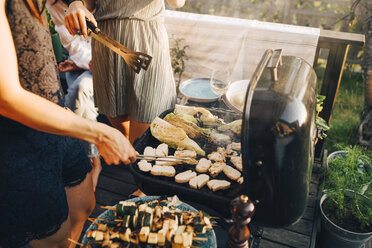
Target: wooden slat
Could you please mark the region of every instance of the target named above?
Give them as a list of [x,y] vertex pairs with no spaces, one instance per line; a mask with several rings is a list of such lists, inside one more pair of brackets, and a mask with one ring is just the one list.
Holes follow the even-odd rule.
[[298,233],[306,235],[310,237],[312,233],[312,225],[313,221],[311,220],[306,220],[302,218],[300,221],[295,224],[290,226],[284,229],[289,230]]
[[306,220],[312,221],[314,217],[314,208],[310,207],[307,207],[305,210],[305,211],[302,218]]
[[97,203],[101,204],[102,205],[111,205],[115,204],[119,201],[128,199],[127,196],[125,196],[121,194],[111,192],[103,189],[99,187],[97,187],[95,194]]
[[260,248],[288,248],[289,246],[278,243],[270,240],[262,239],[260,242]]
[[[304,248],[309,248],[310,242],[310,238],[309,236],[293,232],[288,230],[282,229],[269,228],[265,228],[263,235],[263,239],[266,240],[279,243],[279,244],[286,245],[289,247]],[[262,248],[264,248],[263,245]]]
[[123,165],[113,166],[109,166],[105,164],[102,166],[102,170],[101,175],[123,181],[124,182],[135,185],[136,184],[133,177],[128,168]]
[[320,30],[319,43],[328,44],[340,44],[358,46],[363,46],[365,42],[365,36],[361,34],[350,33],[344,32],[340,32],[328,30]]
[[101,175],[98,182],[99,188],[107,190],[114,193],[118,194],[127,198],[132,193],[137,189],[136,185],[130,184],[128,183],[124,180],[119,180],[107,177],[108,176]]

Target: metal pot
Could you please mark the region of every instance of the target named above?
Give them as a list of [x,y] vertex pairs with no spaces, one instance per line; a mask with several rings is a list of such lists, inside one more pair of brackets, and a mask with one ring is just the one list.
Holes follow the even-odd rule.
[[366,233],[360,233],[352,232],[340,227],[332,222],[325,214],[322,205],[327,198],[326,194],[322,196],[320,201],[321,219],[321,227],[319,247],[322,248],[359,248],[363,246],[372,236],[372,232]]

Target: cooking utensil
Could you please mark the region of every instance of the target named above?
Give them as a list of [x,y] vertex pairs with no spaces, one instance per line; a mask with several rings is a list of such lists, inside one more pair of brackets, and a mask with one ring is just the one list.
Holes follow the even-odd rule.
[[152,59],[151,56],[141,52],[136,52],[129,49],[124,46],[101,32],[99,28],[92,23],[90,21],[86,20],[87,25],[89,29],[88,34],[99,42],[107,47],[122,57],[128,65],[131,68],[137,73],[139,73],[141,69],[147,70]]
[[145,155],[136,155],[137,159],[149,160],[166,161],[176,161],[176,162],[181,161],[188,162],[193,160],[189,158],[175,157],[168,156],[164,157],[157,156]]

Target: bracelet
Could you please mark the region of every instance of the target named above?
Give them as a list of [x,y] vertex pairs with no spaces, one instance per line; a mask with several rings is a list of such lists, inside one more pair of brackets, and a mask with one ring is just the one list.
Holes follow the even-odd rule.
[[85,2],[82,0],[67,0],[67,2],[68,6],[74,2],[79,1],[80,1],[84,4],[82,5],[85,5]]

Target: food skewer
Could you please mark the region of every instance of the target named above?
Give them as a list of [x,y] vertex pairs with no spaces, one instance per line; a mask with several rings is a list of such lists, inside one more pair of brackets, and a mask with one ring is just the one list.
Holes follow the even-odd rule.
[[113,219],[113,220],[101,218],[88,218],[89,221],[90,219],[96,221],[100,221],[115,222],[123,222],[123,219]]
[[[202,237],[198,237],[195,235],[203,234],[212,229],[211,217],[205,214],[201,211],[197,213],[190,211],[183,211],[175,208],[172,202],[170,203],[161,198],[148,202],[143,202],[121,201],[114,206],[102,206],[102,208],[115,211],[115,220],[100,218],[88,218],[92,222],[98,227],[87,232],[87,237],[92,239],[95,244],[99,244],[103,247],[121,247],[121,244],[135,245],[144,244],[149,247],[157,246],[162,247],[170,243],[175,248],[189,248],[193,247],[197,248],[199,246],[193,246],[193,242],[199,244],[208,240],[208,238]],[[94,244],[91,241],[87,244]]]

